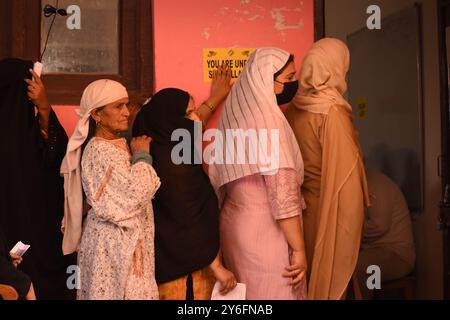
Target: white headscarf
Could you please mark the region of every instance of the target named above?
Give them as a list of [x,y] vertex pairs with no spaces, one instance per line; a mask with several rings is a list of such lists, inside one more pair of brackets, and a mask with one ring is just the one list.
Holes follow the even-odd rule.
[[[274,174],[278,169],[291,168],[297,172],[299,185],[303,182],[304,170],[302,157],[294,134],[278,104],[274,90],[274,74],[285,66],[290,56],[289,52],[276,48],[261,48],[253,52],[248,61],[245,68],[232,88],[222,112],[218,128],[224,137],[224,145],[227,145],[225,130],[229,129],[258,130],[265,129],[269,130],[268,143],[270,145],[275,143],[279,145],[279,160],[274,170],[268,170],[267,165],[259,158],[256,164],[245,163],[221,164],[214,163],[209,166],[209,176],[219,198],[220,205],[224,196],[221,187],[228,183],[250,175],[259,174]],[[279,141],[271,141],[270,130],[277,129],[279,133]],[[249,158],[249,150],[246,148],[246,157]]]
[[62,222],[62,230],[64,234],[63,242],[62,246],[64,254],[70,254],[76,251],[81,239],[83,204],[83,194],[81,178],[81,148],[88,136],[89,130],[89,119],[91,114],[94,110],[128,97],[126,89],[122,84],[112,80],[104,79],[93,82],[85,89],[81,99],[80,108],[75,111],[80,118],[74,133],[69,141],[66,155],[62,163],[60,172],[64,179],[65,206],[64,207],[64,218]]
[[347,91],[346,75],[349,69],[350,63],[350,55],[349,50],[345,43],[340,40],[331,38],[326,38],[320,40],[314,44],[313,48],[307,53],[303,61],[300,76],[299,89],[293,103],[296,108],[315,113],[327,114],[332,105],[343,105],[351,112],[352,109],[349,103],[343,98],[343,94]]

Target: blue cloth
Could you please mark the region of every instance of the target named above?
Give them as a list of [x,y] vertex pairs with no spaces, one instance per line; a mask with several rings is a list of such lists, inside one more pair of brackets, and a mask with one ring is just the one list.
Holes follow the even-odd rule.
[[139,162],[144,162],[149,164],[152,165],[153,161],[152,156],[148,153],[144,151],[138,151],[134,153],[132,157],[132,164],[135,164]]

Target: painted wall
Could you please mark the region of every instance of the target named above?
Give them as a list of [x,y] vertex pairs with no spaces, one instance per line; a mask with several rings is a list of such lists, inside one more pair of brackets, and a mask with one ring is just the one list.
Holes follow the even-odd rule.
[[[244,47],[253,48],[265,46],[275,46],[287,50],[296,56],[296,63],[298,68],[306,51],[312,46],[314,33],[313,22],[313,0],[197,0],[183,1],[153,0],[155,67],[155,89],[159,90],[166,87],[178,87],[190,92],[199,104],[209,96],[209,85],[203,81],[202,59],[203,53],[203,48],[215,48]],[[63,125],[69,134],[73,132],[77,119],[73,109],[77,107],[60,106],[55,109]]]
[[383,16],[387,16],[412,5],[416,2],[422,3],[423,25],[422,33],[423,41],[423,97],[424,119],[424,162],[425,177],[424,181],[425,203],[423,212],[413,221],[417,256],[416,270],[417,282],[417,297],[424,299],[443,299],[443,261],[442,234],[437,228],[437,219],[439,212],[438,206],[441,196],[440,179],[437,175],[437,158],[441,152],[440,104],[439,79],[439,59],[437,12],[437,0],[395,0],[325,0],[325,12],[326,35],[346,40],[347,35],[359,30],[365,26],[367,17],[366,10],[369,5],[375,4],[380,6]]

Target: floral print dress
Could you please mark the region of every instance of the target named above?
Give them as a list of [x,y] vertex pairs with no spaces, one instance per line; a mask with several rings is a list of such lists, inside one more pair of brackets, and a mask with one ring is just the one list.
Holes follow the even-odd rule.
[[158,299],[158,288],[155,280],[154,249],[154,223],[153,210],[151,201],[160,185],[160,181],[156,173],[150,164],[144,162],[130,163],[131,156],[125,139],[111,140],[106,140],[99,138],[93,138],[86,146],[82,159],[82,182],[87,202],[91,207],[85,219],[79,253],[80,283],[77,298],[81,300],[114,300],[131,299],[135,300]]

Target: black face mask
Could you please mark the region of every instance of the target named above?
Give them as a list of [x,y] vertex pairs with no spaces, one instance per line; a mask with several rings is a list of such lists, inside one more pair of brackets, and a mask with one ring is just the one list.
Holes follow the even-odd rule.
[[299,84],[298,80],[290,82],[285,82],[283,92],[280,92],[282,93],[276,95],[278,105],[281,105],[286,104],[293,100],[298,90]]

